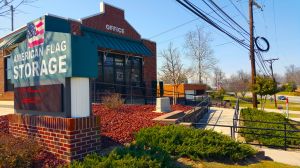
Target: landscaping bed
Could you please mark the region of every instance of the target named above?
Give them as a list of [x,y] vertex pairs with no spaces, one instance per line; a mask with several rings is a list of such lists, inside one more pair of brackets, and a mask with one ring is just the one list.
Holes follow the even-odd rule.
[[[164,113],[156,113],[151,111],[155,111],[155,105],[123,105],[117,109],[107,109],[104,105],[100,104],[93,104],[93,111],[94,115],[99,115],[100,117],[101,132],[102,144],[104,146],[109,146],[113,144],[119,144],[130,143],[134,138],[134,133],[138,132],[141,128],[150,127],[158,124],[151,119],[153,119],[163,114]],[[172,110],[180,110],[187,111],[191,109],[191,106],[175,105],[171,106]]]
[[11,168],[19,167],[20,168],[25,168],[29,167],[36,168],[57,167],[60,165],[62,165],[66,163],[58,159],[51,153],[46,151],[35,142],[34,139],[24,138],[17,138],[12,136],[12,135],[4,133],[0,133],[0,167]]
[[0,116],[0,133],[8,133],[9,132],[8,125],[8,117],[6,116]]
[[195,129],[182,126],[170,125],[168,126],[158,126],[142,129],[135,135],[137,140],[125,147],[118,147],[106,156],[100,156],[95,154],[86,156],[84,160],[80,162],[77,161],[72,163],[71,168],[82,167],[114,167],[119,168],[124,167],[129,168],[158,167],[174,168],[179,167],[189,167],[188,165],[179,161],[179,159],[186,158],[190,159],[193,161],[203,161],[203,159],[213,161],[218,160],[233,163],[244,160],[250,157],[253,157],[256,152],[250,145],[241,144],[222,134],[209,130]]

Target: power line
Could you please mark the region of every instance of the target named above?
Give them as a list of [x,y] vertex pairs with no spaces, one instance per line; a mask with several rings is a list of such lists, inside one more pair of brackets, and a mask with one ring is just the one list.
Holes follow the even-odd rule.
[[217,21],[230,28],[234,30],[240,34],[243,38],[248,39],[248,36],[247,38],[242,34],[249,35],[249,33],[248,32],[244,33],[246,32],[242,32],[237,29],[231,24],[223,17],[217,12],[216,13],[215,9],[204,0],[202,0],[211,10],[225,22],[229,25],[226,25],[226,24],[222,22],[210,15],[206,13],[204,13],[206,12],[198,7],[196,8],[205,14],[209,16]]
[[[277,60],[279,60],[279,58],[272,58],[274,59],[270,59],[264,60],[264,61],[269,63],[270,65],[271,74],[274,82],[276,82],[275,77],[274,79],[273,67],[273,63]],[[274,94],[275,106],[277,109],[277,105],[276,94]]]
[[195,19],[190,20],[186,22],[176,26],[162,32],[152,36],[147,39],[152,39],[156,37],[161,36],[163,34],[167,33],[183,26],[193,22],[197,20],[199,20],[199,18],[195,18]]
[[[165,40],[157,42],[157,44],[161,44],[171,41],[175,39],[181,38],[187,34],[185,33],[186,34],[182,34],[178,36],[176,36],[167,40]],[[208,26],[204,25],[203,28],[206,28]],[[234,19],[237,15],[234,15],[236,16],[233,16]],[[197,19],[199,19],[198,17]],[[233,40],[232,42],[234,42]]]
[[185,0],[183,2],[180,0],[176,0],[179,4],[183,6],[190,11],[208,23],[217,29],[225,34],[238,43],[242,46],[247,49],[249,49],[248,46],[249,48],[248,44],[245,43],[223,28],[221,27],[213,21],[207,17],[207,16],[197,9],[197,6],[190,2],[191,1]]
[[223,10],[212,0],[210,0],[208,1],[212,4],[225,16],[233,23],[236,25],[247,34],[249,35],[249,32],[247,31],[234,20]]
[[[162,35],[169,32],[181,27],[188,24],[193,22],[197,20],[199,20],[199,18],[194,18],[196,19],[192,19],[188,21],[173,27],[162,32],[155,35],[149,37],[148,39],[152,39]],[[224,9],[229,6],[227,5],[224,6],[220,8]],[[213,11],[212,11],[207,14],[209,14],[213,13]]]
[[232,1],[233,0],[229,0],[230,2],[234,7],[240,14],[245,20],[247,23],[248,25],[249,22],[247,18],[238,8]]

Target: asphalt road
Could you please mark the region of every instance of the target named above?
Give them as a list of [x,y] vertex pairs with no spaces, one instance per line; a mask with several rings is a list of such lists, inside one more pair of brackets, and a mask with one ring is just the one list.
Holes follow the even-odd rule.
[[[288,97],[290,103],[291,102],[296,103],[300,103],[300,96],[285,96]],[[281,95],[276,95],[277,97]]]
[[[289,102],[298,103],[300,103],[300,96],[285,96],[289,98]],[[246,95],[248,97],[252,97],[252,93],[251,92],[247,92]],[[280,94],[275,96],[277,97],[278,100],[278,96],[282,96]],[[270,98],[269,96],[268,98]]]

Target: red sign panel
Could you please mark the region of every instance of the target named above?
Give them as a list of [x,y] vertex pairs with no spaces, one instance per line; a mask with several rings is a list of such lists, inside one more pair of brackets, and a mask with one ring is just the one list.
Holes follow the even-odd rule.
[[27,87],[23,87],[15,88],[14,95],[14,103],[15,109],[20,110],[34,111],[47,112],[63,112],[63,85],[61,84],[57,84],[53,85],[44,85]]

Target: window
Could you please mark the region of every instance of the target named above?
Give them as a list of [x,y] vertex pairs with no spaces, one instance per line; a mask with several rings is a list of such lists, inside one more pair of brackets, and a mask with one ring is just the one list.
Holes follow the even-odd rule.
[[99,55],[98,70],[98,76],[97,81],[102,82],[109,83],[113,83],[131,85],[140,85],[142,81],[142,58],[122,55],[109,53],[108,52],[105,57],[103,52],[99,52],[98,55]]
[[107,55],[105,59],[104,57],[104,82],[109,83],[114,83],[114,65],[113,56],[108,54]]
[[103,63],[104,57],[103,56],[103,52],[99,52],[98,55],[98,76],[97,81],[101,81],[102,83],[103,79],[103,75],[104,77],[103,70]]
[[136,85],[140,85],[142,80],[142,59],[137,57],[129,57],[126,66],[126,80],[127,84]]
[[12,58],[9,56],[8,56],[4,58],[5,74],[5,91],[14,91],[14,87],[12,81],[13,76],[12,71]]
[[124,80],[125,73],[124,75],[124,55],[123,57],[121,56],[115,56],[115,62],[116,82],[118,83],[122,83],[122,85],[125,81]]

